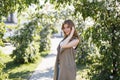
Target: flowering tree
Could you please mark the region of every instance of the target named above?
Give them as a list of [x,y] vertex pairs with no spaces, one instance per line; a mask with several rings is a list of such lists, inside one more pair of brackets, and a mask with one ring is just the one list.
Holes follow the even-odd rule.
[[70,0],[60,0],[58,1],[54,0],[50,0],[51,3],[55,4],[56,7],[63,5],[65,6],[67,4],[71,4],[74,6],[75,10],[74,14],[76,15],[76,14],[80,13],[82,16],[84,20],[88,17],[89,17],[93,18],[94,22],[94,25],[90,27],[89,27],[85,30],[84,31],[82,35],[85,37],[83,38],[89,42],[87,43],[95,46],[93,48],[95,49],[96,46],[97,50],[92,54],[94,54],[97,56],[92,58],[92,64],[89,65],[91,66],[90,69],[89,78],[92,80],[119,80],[120,78],[120,58],[120,53],[119,55],[120,47],[120,23],[120,2],[117,0],[74,0],[76,1]]

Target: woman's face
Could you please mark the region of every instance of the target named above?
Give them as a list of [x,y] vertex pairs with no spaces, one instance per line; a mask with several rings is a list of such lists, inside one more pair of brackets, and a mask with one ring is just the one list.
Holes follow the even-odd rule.
[[65,35],[69,35],[71,31],[71,28],[67,25],[69,24],[64,24],[63,33],[64,31]]

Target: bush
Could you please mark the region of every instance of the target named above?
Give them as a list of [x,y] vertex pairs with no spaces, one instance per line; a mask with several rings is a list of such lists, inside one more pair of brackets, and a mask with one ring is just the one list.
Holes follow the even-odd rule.
[[2,56],[4,56],[0,50],[0,80],[4,80],[8,78],[8,74],[7,74],[3,72],[3,68],[5,68],[5,65],[3,61]]
[[5,31],[5,27],[4,23],[0,23],[0,46],[4,46],[3,39],[3,38]]
[[16,34],[12,39],[16,47],[16,50],[13,51],[13,55],[12,53],[11,55],[14,59],[15,62],[20,63],[26,63],[33,62],[37,59],[38,55],[39,47],[37,44],[39,43],[35,42],[35,40],[38,39],[34,37],[38,35],[36,34],[35,30],[36,32],[36,27],[38,27],[37,24],[37,20],[33,20],[27,24],[24,24],[24,27],[20,29],[16,32]]
[[50,40],[50,36],[51,32],[49,26],[44,26],[40,33],[40,38],[41,36],[40,43],[40,50],[39,48],[40,52],[46,51],[49,51],[50,49],[50,44],[51,44]]

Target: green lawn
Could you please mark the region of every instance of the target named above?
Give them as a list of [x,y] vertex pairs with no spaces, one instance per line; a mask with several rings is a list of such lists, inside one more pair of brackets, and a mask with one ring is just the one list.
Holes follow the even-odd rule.
[[6,65],[6,68],[3,69],[5,73],[8,73],[9,77],[8,75],[9,80],[27,80],[31,75],[40,62],[41,60],[40,56],[37,61],[35,63],[27,64],[22,64],[22,65],[14,63],[12,58],[9,56],[7,55],[2,57]]
[[[41,61],[41,57],[39,57],[37,61],[35,63],[27,64],[22,64],[22,65],[14,63],[12,58],[8,55],[2,55],[2,60],[3,58],[4,63],[6,63],[6,68],[4,68],[4,72],[8,74],[8,76],[9,80],[25,80],[29,79],[29,78],[40,62]],[[77,80],[89,80],[85,78],[87,75],[87,70],[89,70],[86,66],[82,65],[78,65],[77,68]]]

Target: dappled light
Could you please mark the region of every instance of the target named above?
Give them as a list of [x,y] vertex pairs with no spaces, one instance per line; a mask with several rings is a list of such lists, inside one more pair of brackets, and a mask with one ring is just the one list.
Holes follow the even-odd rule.
[[[1,7],[0,8],[0,80],[53,80],[55,68],[55,64],[58,58],[58,54],[65,50],[69,49],[74,49],[71,51],[75,51],[74,57],[76,66],[76,80],[120,80],[120,53],[119,55],[120,49],[120,0],[1,0],[0,3]],[[64,25],[63,22],[66,20],[72,20],[75,25],[75,32],[69,40],[69,37],[72,32],[74,24],[71,29],[67,23],[66,29],[63,29]],[[67,46],[67,49],[65,45],[64,40],[68,39],[69,41],[65,44],[68,44],[74,37],[76,33],[77,35],[79,45],[74,44],[72,48]],[[57,68],[61,68],[58,65]],[[58,71],[57,75],[60,72]],[[59,42],[63,41],[63,43]],[[62,47],[60,47],[61,45],[62,43]]]

